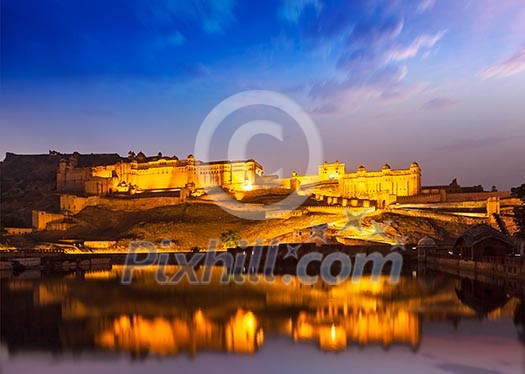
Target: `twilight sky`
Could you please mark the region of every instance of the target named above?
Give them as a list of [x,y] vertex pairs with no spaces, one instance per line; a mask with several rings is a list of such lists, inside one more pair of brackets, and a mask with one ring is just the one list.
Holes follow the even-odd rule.
[[[423,184],[445,184],[456,176],[462,185],[480,184],[507,189],[525,182],[525,0],[378,0],[334,1],[310,0],[292,1],[44,0],[1,0],[1,22],[0,153],[46,153],[50,148],[65,152],[117,152],[124,155],[131,150],[182,156],[193,153],[196,134],[207,113],[224,98],[241,91],[255,89],[274,90],[290,96],[307,110],[321,131],[325,159],[345,161],[349,171],[362,164],[373,170],[387,162],[394,168],[406,167],[415,159],[423,167]],[[216,158],[224,158],[232,132],[245,122],[257,119],[271,119],[284,124],[284,142],[266,135],[258,135],[249,143],[248,156],[260,161],[268,172],[306,168],[305,137],[287,115],[261,107],[250,107],[229,116],[214,137]]]

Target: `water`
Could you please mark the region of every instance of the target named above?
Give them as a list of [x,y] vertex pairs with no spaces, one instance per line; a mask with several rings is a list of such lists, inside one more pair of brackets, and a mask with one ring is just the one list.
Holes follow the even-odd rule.
[[58,275],[44,275],[37,272],[4,275],[1,281],[1,340],[0,357],[3,373],[20,373],[167,372],[260,373],[277,372],[298,373],[321,372],[486,373],[523,373],[525,356],[523,343],[524,305],[521,290],[439,273],[414,274],[402,278],[398,285],[390,285],[386,277],[375,283],[366,278],[357,284],[303,286],[295,279],[287,286],[279,279],[273,284],[219,285],[219,269],[215,268],[211,285],[157,285],[152,268],[137,273],[131,286],[120,285],[122,267],[114,266],[112,270]]

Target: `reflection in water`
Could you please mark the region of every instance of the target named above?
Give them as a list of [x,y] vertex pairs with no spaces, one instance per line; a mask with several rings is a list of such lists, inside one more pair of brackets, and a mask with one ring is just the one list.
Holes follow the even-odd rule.
[[122,315],[114,319],[112,325],[104,329],[95,336],[96,345],[111,350],[121,350],[128,351],[133,354],[150,353],[161,355],[173,355],[185,350],[194,354],[200,350],[211,350],[241,353],[253,353],[263,344],[263,330],[258,324],[256,317],[252,312],[239,309],[226,323],[214,322],[206,318],[201,310],[197,310],[190,319],[153,317],[149,318],[135,315],[131,316]]
[[516,326],[523,326],[523,302],[499,289],[480,282],[465,279],[457,280],[449,276],[438,276],[431,278],[403,278],[398,285],[390,285],[385,277],[374,283],[365,278],[359,284],[345,283],[334,287],[321,283],[307,287],[296,280],[290,285],[285,285],[279,279],[273,284],[219,285],[220,269],[214,269],[212,284],[194,286],[184,283],[174,286],[159,286],[154,281],[154,269],[146,269],[136,273],[134,284],[127,286],[120,285],[121,267],[114,267],[113,270],[33,279],[7,278],[1,282],[1,338],[10,351],[37,349],[57,352],[85,350],[123,352],[140,357],[149,355],[166,356],[184,352],[194,355],[202,351],[211,351],[250,354],[256,352],[264,343],[264,336],[287,336],[295,342],[313,343],[325,351],[345,350],[349,344],[379,344],[385,347],[395,344],[407,345],[416,351],[421,342],[422,324],[437,320],[449,320],[456,325],[460,319],[514,317]]

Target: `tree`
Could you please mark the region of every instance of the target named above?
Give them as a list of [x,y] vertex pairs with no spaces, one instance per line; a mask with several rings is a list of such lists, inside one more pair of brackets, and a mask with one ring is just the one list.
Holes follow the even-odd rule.
[[241,237],[238,231],[233,230],[229,230],[220,234],[220,239],[223,244],[226,248],[235,248],[241,238]]
[[517,206],[513,208],[514,216],[514,221],[517,227],[516,237],[525,239],[525,182],[521,186],[511,189],[511,192],[514,197],[519,197],[522,201],[522,205]]
[[198,253],[202,250],[201,249],[199,246],[195,246],[193,247],[189,250],[193,253]]

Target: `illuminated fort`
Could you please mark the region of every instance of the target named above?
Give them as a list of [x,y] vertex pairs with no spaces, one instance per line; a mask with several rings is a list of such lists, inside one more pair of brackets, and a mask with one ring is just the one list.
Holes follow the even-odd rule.
[[[235,191],[251,190],[256,187],[257,179],[263,176],[263,167],[254,160],[201,162],[190,155],[184,160],[179,160],[176,156],[168,157],[163,156],[147,157],[141,152],[137,155],[130,152],[129,157],[113,163],[91,166],[80,166],[78,154],[73,154],[68,160],[62,159],[59,164],[57,175],[57,191],[62,192],[69,192],[93,195],[103,195],[118,192],[132,193],[150,191],[161,191],[184,188],[196,189],[220,186]],[[356,172],[346,173],[345,164],[337,161],[332,164],[326,162],[318,167],[318,175],[310,176],[298,176],[295,172],[290,180],[282,180],[280,184],[294,188],[313,182],[337,185],[337,194],[343,198],[354,198],[376,200],[388,203],[393,197],[418,195],[421,191],[421,169],[417,163],[412,163],[408,169],[393,170],[388,164],[384,165],[381,171],[367,171],[362,165]]]
[[196,160],[192,154],[185,159],[180,161],[176,156],[170,157],[160,155],[153,157],[147,157],[141,152],[135,155],[131,151],[129,157],[110,164],[83,167],[78,163],[79,155],[74,153],[68,160],[62,159],[59,164],[57,175],[57,191],[62,192],[69,192],[93,195],[103,195],[118,192],[130,193],[152,191],[163,191],[184,188],[207,188],[219,186],[235,190],[250,190],[254,184],[257,176],[262,176],[263,170],[261,165],[254,160],[204,162]]
[[347,199],[358,199],[372,201],[376,201],[379,207],[383,207],[395,201],[399,197],[405,197],[418,195],[422,192],[421,183],[421,169],[417,162],[413,162],[407,169],[392,169],[387,163],[378,171],[368,171],[364,166],[360,166],[355,172],[347,172],[344,163],[339,162],[329,163],[325,161],[318,169],[318,174],[301,176],[293,173],[290,185],[296,188],[306,188],[315,184],[314,193],[319,200],[329,196],[331,202],[346,204]]

